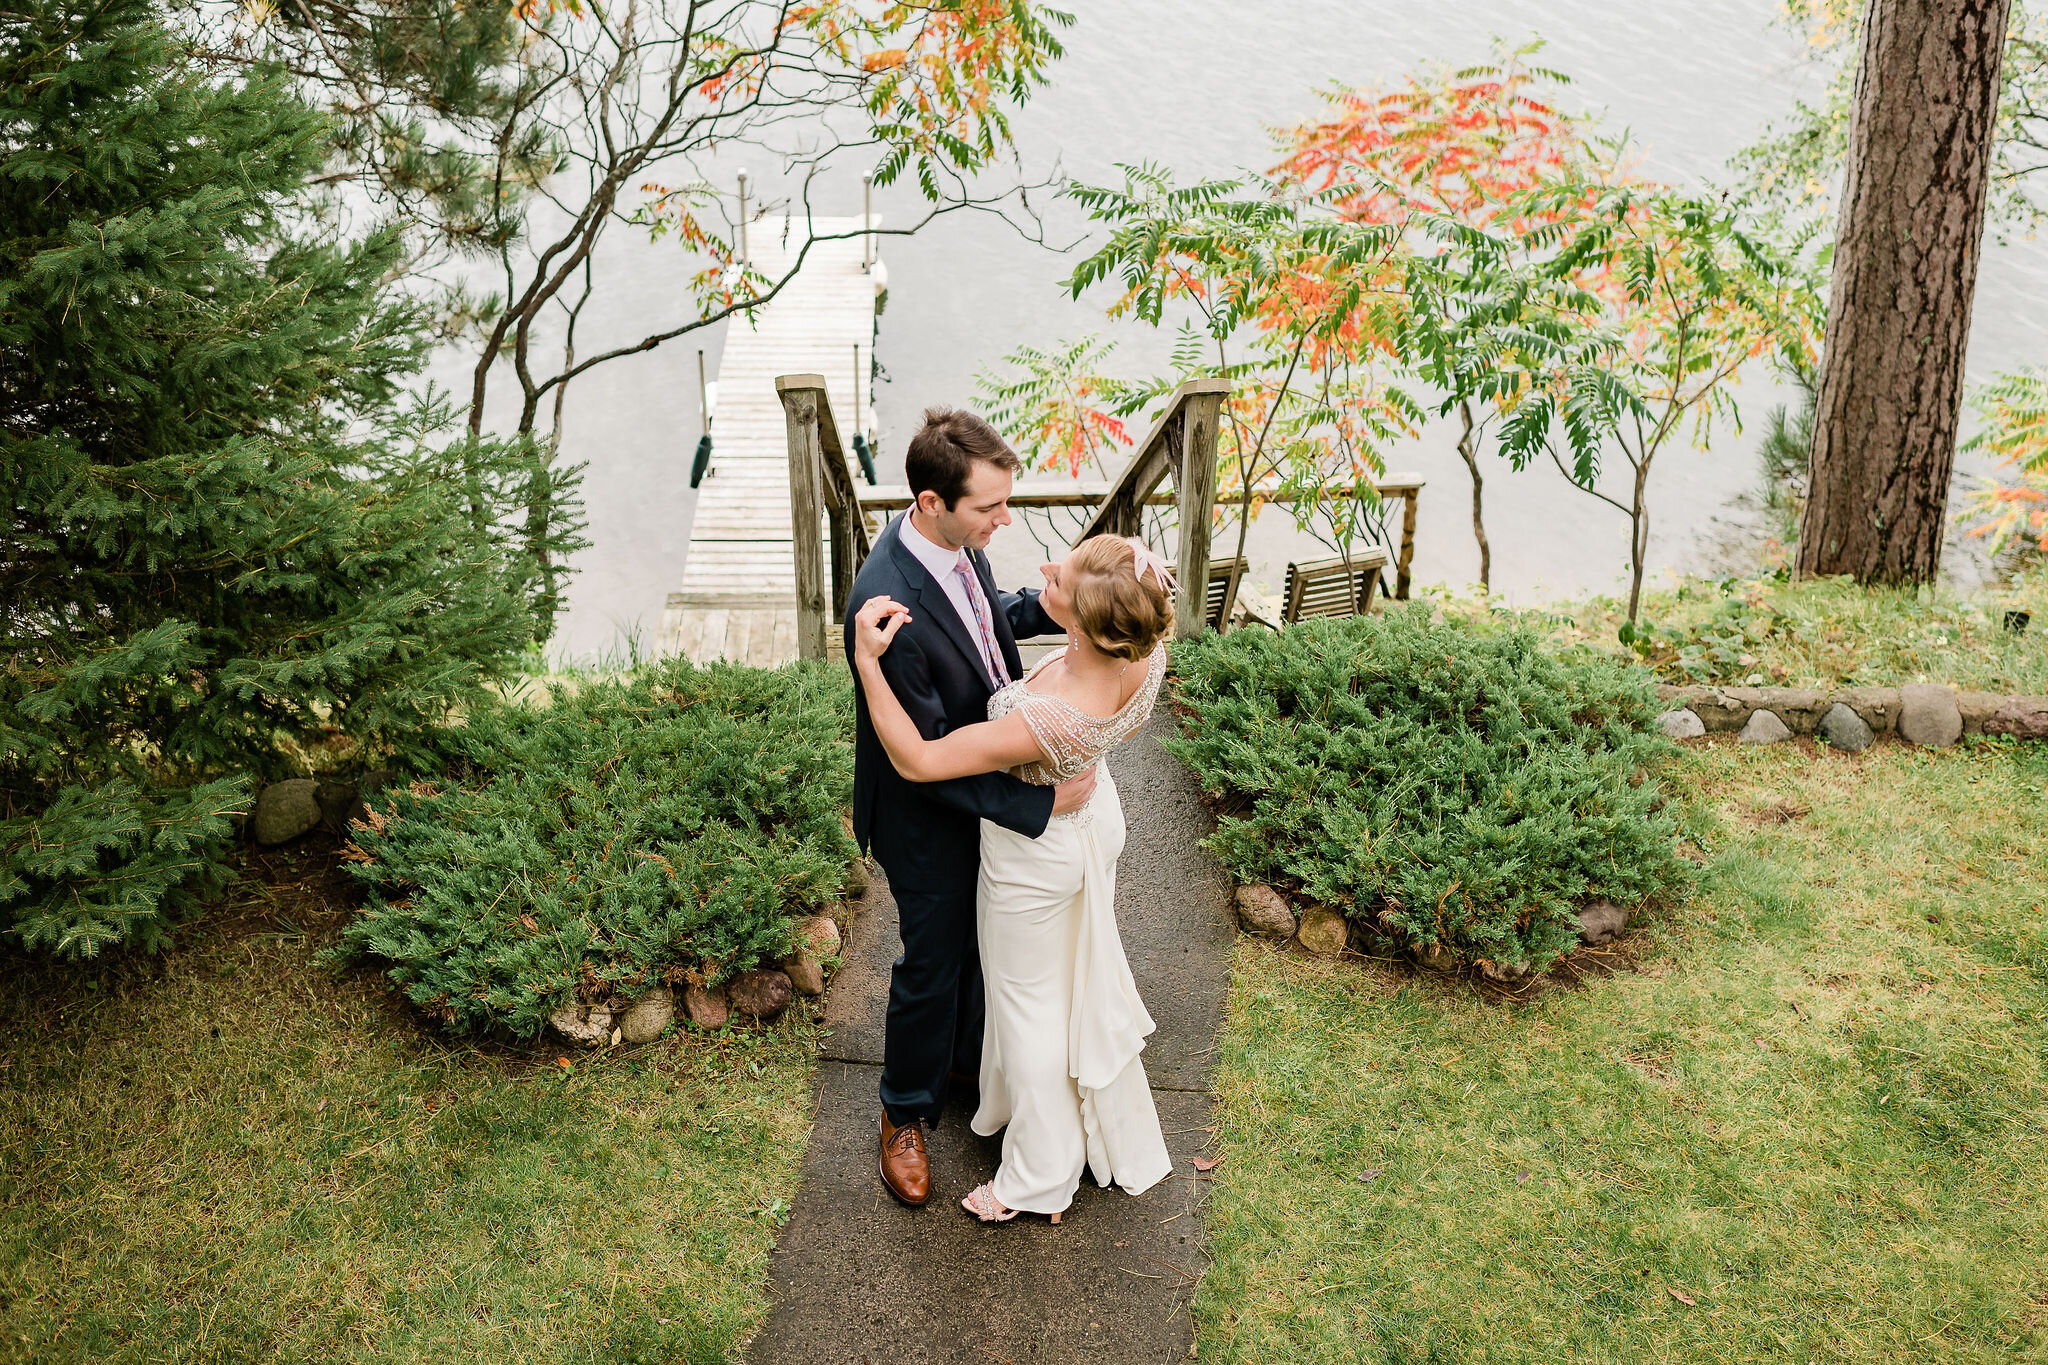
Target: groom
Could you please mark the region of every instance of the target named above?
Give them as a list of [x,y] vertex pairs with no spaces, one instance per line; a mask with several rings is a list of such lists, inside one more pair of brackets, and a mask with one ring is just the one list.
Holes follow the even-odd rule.
[[[1002,772],[916,785],[897,775],[876,735],[856,672],[855,837],[881,863],[898,909],[903,952],[893,964],[881,1078],[880,1175],[892,1195],[909,1206],[923,1205],[931,1192],[923,1123],[937,1123],[951,1084],[973,1089],[979,1070],[985,1006],[975,921],[981,818],[1036,839],[1052,814],[1080,809],[1093,789],[1094,769],[1056,788],[1030,785]],[[854,663],[854,613],[870,598],[885,594],[908,607],[910,617],[880,661],[888,684],[927,740],[984,720],[992,691],[1023,675],[1015,640],[1061,630],[1041,609],[1036,591],[998,592],[984,550],[995,530],[1011,522],[1007,502],[1020,461],[988,423],[968,413],[932,407],[907,450],[906,476],[916,504],[884,529],[853,584],[844,626],[846,661]]]

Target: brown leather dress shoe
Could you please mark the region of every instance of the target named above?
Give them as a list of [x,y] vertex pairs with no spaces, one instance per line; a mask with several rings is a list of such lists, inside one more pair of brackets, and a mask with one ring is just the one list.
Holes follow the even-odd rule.
[[920,1207],[928,1201],[930,1190],[929,1160],[920,1122],[915,1119],[900,1127],[893,1125],[884,1111],[880,1127],[880,1152],[878,1165],[881,1180],[892,1196],[907,1206]]

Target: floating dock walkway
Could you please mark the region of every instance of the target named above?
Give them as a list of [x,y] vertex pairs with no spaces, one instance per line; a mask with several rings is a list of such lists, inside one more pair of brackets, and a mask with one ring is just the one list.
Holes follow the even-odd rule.
[[[757,311],[752,326],[741,316],[730,323],[719,373],[711,465],[700,485],[681,589],[668,596],[657,643],[658,652],[772,667],[798,657],[795,564],[791,535],[791,487],[788,424],[775,379],[796,372],[825,376],[830,404],[848,435],[874,432],[871,378],[878,274],[865,268],[861,218],[817,218],[811,230],[818,235],[856,234],[813,244],[802,270],[778,296]],[[801,246],[802,223],[765,217],[748,224],[749,259],[770,280],[787,272]]]

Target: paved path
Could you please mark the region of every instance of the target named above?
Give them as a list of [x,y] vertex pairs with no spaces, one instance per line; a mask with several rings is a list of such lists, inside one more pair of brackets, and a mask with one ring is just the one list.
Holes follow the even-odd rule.
[[1173,721],[1163,713],[1110,759],[1126,814],[1129,838],[1119,866],[1118,908],[1126,948],[1142,995],[1158,1026],[1142,1055],[1177,1172],[1136,1199],[1084,1176],[1074,1204],[1057,1228],[1032,1215],[984,1227],[958,1206],[957,1199],[996,1171],[1001,1139],[974,1137],[959,1107],[930,1136],[935,1192],[923,1210],[903,1209],[881,1189],[877,1173],[878,1080],[889,969],[899,950],[894,904],[879,877],[855,922],[826,1005],[830,1037],[818,1070],[815,1119],[799,1192],[770,1270],[771,1314],[748,1354],[753,1365],[881,1365],[885,1362],[1112,1362],[1116,1365],[1156,1365],[1188,1359],[1192,1338],[1187,1302],[1206,1260],[1199,1209],[1202,1186],[1189,1161],[1209,1140],[1208,1076],[1223,1009],[1232,934],[1226,877],[1196,843],[1212,827],[1192,776],[1158,745]]

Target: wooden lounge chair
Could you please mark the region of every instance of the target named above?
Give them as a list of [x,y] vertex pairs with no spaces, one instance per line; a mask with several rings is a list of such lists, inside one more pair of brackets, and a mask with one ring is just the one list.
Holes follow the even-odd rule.
[[1382,570],[1390,560],[1386,549],[1376,546],[1354,552],[1349,559],[1337,558],[1289,565],[1283,601],[1282,621],[1289,624],[1311,617],[1343,617],[1368,612]]
[[1243,558],[1211,562],[1207,586],[1205,618],[1208,628],[1219,631],[1227,629],[1236,605],[1241,581],[1248,562]]

